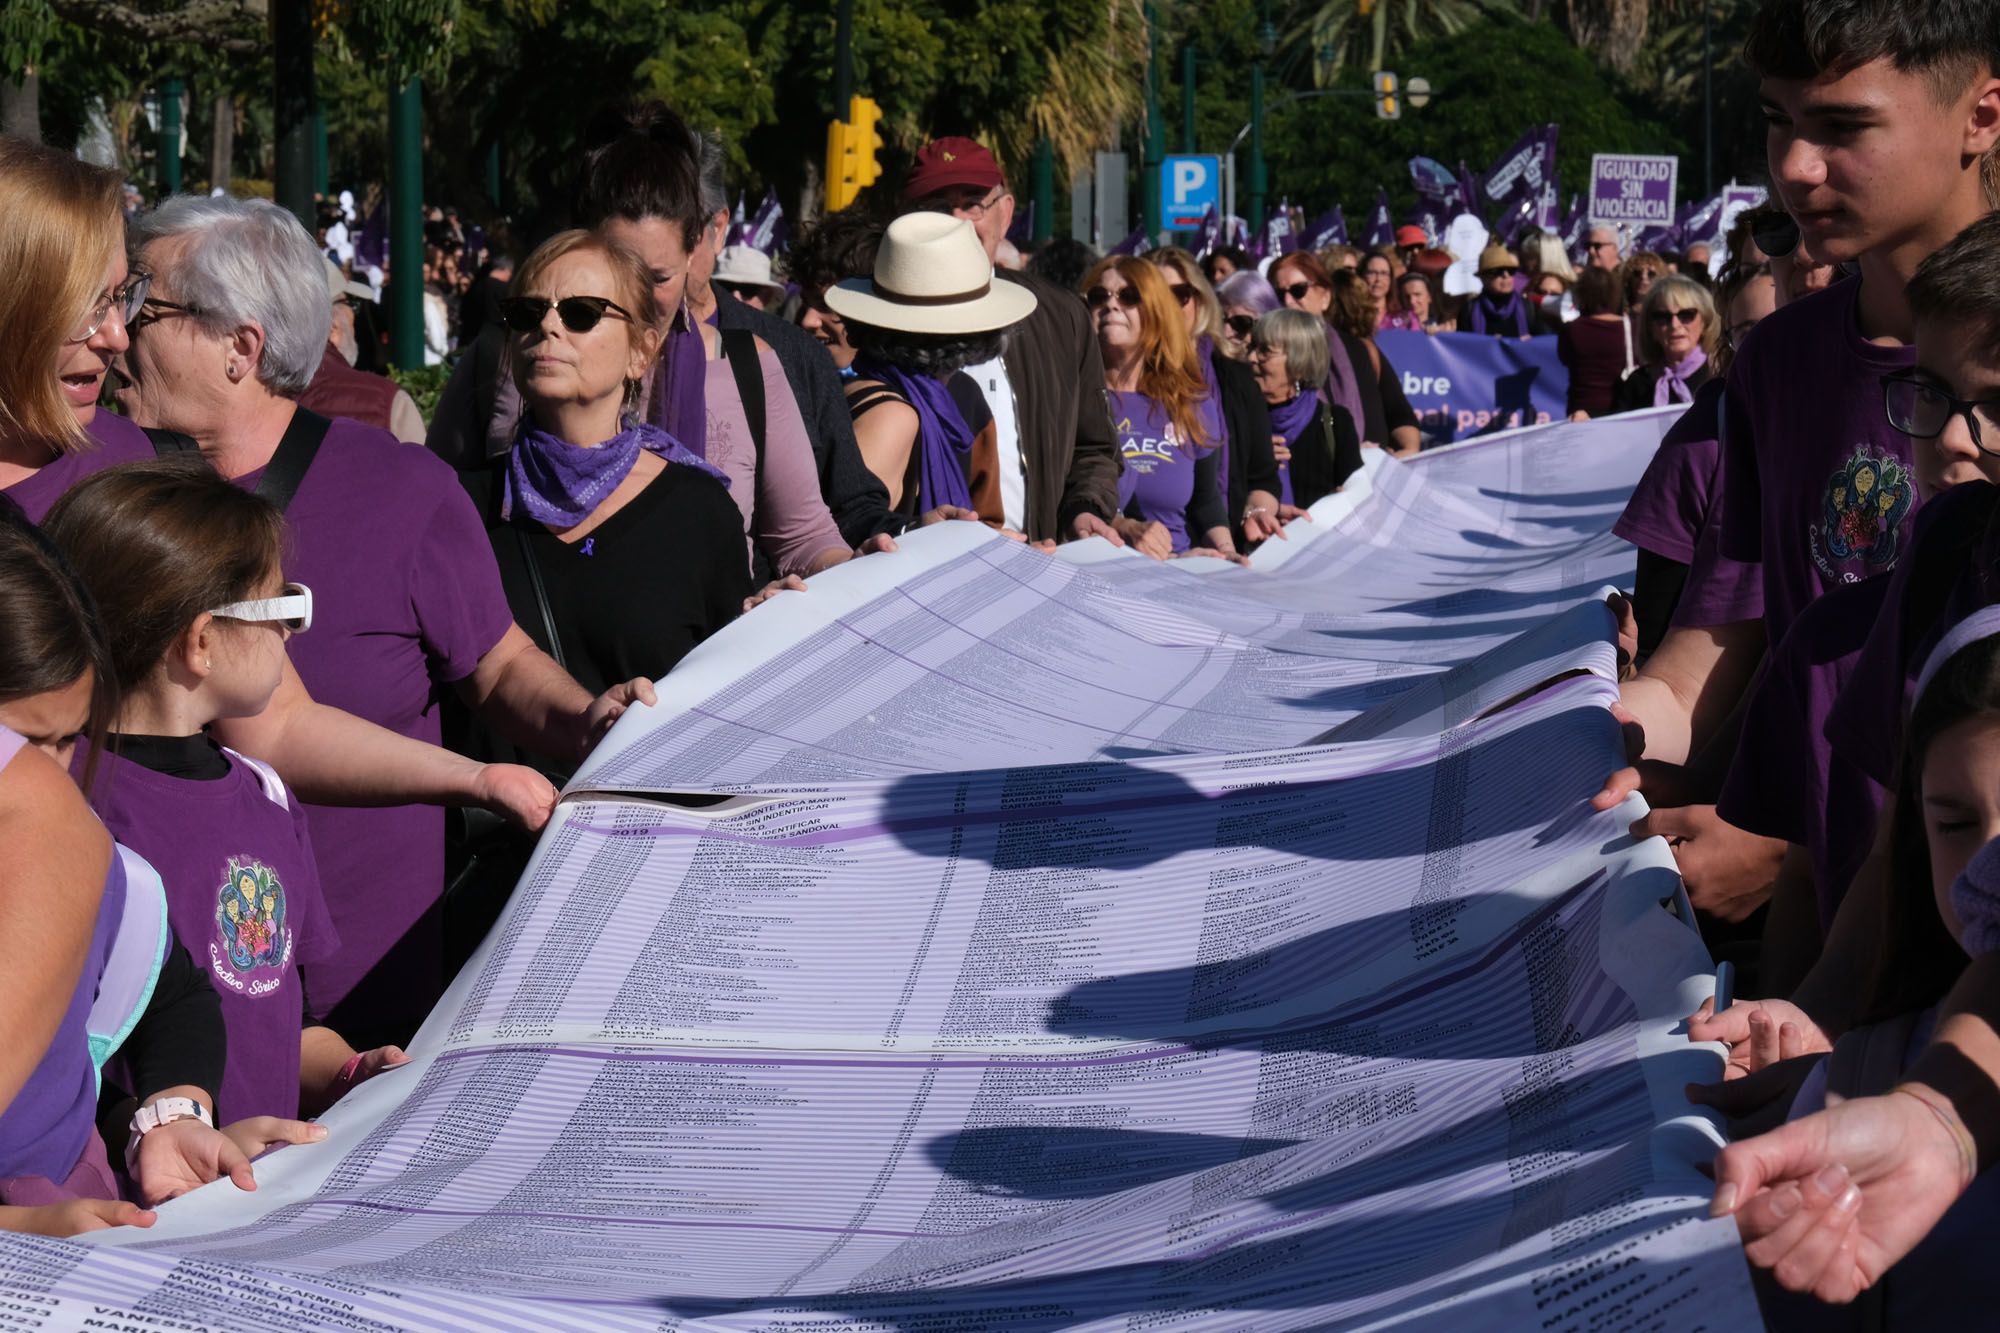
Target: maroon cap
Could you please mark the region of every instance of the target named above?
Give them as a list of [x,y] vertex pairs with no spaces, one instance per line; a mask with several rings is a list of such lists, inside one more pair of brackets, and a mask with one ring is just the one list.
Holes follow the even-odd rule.
[[949,188],[969,186],[987,190],[1004,183],[1004,178],[991,153],[976,141],[962,137],[946,137],[928,144],[917,153],[911,170],[904,183],[902,194],[905,202],[913,202],[934,196]]
[[1404,225],[1395,231],[1395,243],[1398,247],[1425,246],[1429,245],[1429,237],[1422,227],[1414,225]]

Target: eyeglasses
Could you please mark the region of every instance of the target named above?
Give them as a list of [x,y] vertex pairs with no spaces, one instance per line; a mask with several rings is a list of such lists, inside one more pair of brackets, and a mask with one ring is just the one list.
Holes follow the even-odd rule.
[[1788,213],[1781,212],[1753,227],[1751,236],[1760,251],[1768,257],[1777,258],[1788,256],[1796,250],[1800,241],[1800,231],[1796,220]]
[[1964,418],[1974,446],[1983,454],[2000,458],[2000,448],[1989,449],[1983,442],[1983,427],[1992,428],[2000,440],[2000,400],[1966,401],[1954,397],[1918,372],[1901,372],[1882,377],[1886,415],[1893,428],[1915,439],[1938,439],[1955,415]]
[[1517,276],[1520,271],[1517,265],[1510,267],[1498,267],[1481,271],[1480,276],[1484,278],[1509,277]]
[[1141,298],[1135,286],[1120,287],[1115,294],[1100,284],[1089,289],[1085,295],[1086,305],[1093,310],[1105,308],[1115,299],[1120,306],[1130,309],[1140,306]]
[[1691,326],[1702,317],[1697,309],[1687,308],[1671,311],[1662,309],[1649,312],[1649,319],[1655,323],[1665,324],[1677,320],[1682,326]]
[[193,303],[185,304],[148,296],[143,299],[136,314],[127,321],[129,328],[135,332],[172,315],[179,315],[198,319],[205,311]]
[[1169,289],[1177,304],[1181,306],[1187,306],[1195,300],[1196,294],[1194,287],[1189,283],[1171,283]]
[[1289,296],[1294,302],[1302,302],[1313,289],[1314,284],[1307,282],[1296,282],[1276,289],[1280,296]]
[[1618,244],[1614,241],[1593,240],[1587,242],[1587,251],[1592,254],[1601,249],[1609,248],[1616,252]]
[[291,633],[303,633],[312,626],[312,593],[306,585],[288,582],[284,584],[279,597],[229,603],[210,611],[213,616],[250,622],[275,622]]
[[608,313],[635,323],[630,313],[608,298],[591,296],[572,296],[553,301],[544,297],[514,296],[502,299],[499,304],[501,318],[506,327],[517,333],[532,333],[540,329],[552,306],[564,327],[572,333],[585,333],[595,328]]
[[1251,334],[1256,325],[1257,321],[1255,317],[1247,315],[1234,315],[1227,318],[1225,322],[1229,330],[1239,338],[1248,338]]
[[136,319],[147,298],[153,274],[142,270],[138,270],[131,273],[123,286],[111,292],[100,294],[98,300],[65,341],[71,345],[89,340],[100,329],[114,307],[120,310],[121,322],[129,325]]
[[982,195],[942,195],[926,201],[921,207],[926,211],[950,213],[975,222],[982,220],[986,213],[997,206],[1008,194],[1003,186],[997,186]]

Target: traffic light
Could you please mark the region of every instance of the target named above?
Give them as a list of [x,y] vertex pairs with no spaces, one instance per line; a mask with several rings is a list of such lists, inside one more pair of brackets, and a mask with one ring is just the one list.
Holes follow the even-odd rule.
[[862,189],[875,182],[880,177],[879,150],[884,146],[878,127],[881,114],[879,105],[868,97],[853,97],[850,101],[847,119],[830,121],[827,145],[826,198],[828,211],[835,211],[850,204]]
[[1380,119],[1393,120],[1400,119],[1401,105],[1397,75],[1389,71],[1378,71],[1373,74],[1373,89],[1376,113]]

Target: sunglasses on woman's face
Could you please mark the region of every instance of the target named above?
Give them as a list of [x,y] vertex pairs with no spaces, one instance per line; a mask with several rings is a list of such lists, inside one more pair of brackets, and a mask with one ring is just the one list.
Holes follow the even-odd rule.
[[1313,284],[1301,281],[1278,288],[1279,294],[1283,296],[1288,296],[1295,302],[1302,302],[1313,289]]
[[1120,306],[1130,309],[1135,308],[1140,304],[1141,298],[1136,288],[1131,286],[1120,287],[1115,293],[1101,285],[1091,287],[1086,294],[1086,302],[1089,308],[1094,310],[1105,308],[1115,299]]
[[287,581],[277,597],[234,602],[210,610],[212,616],[257,623],[275,623],[291,634],[303,633],[311,627],[313,606],[311,590],[305,585]]
[[1170,284],[1169,289],[1177,304],[1184,307],[1194,301],[1196,294],[1195,290],[1191,284],[1182,282]]
[[1775,217],[1761,223],[1752,229],[1751,236],[1758,249],[1767,257],[1776,258],[1788,256],[1799,246],[1800,232],[1796,221],[1787,213],[1781,213]]
[[1248,338],[1255,327],[1257,321],[1254,317],[1247,315],[1235,315],[1227,318],[1225,322],[1229,330],[1236,336],[1240,338]]
[[1677,321],[1684,326],[1692,326],[1700,317],[1700,312],[1694,309],[1689,308],[1671,311],[1665,310],[1655,310],[1649,315],[1653,322],[1664,324]]
[[499,304],[501,317],[506,327],[519,334],[539,331],[552,305],[565,329],[575,333],[585,333],[596,327],[608,313],[632,322],[632,316],[609,298],[589,296],[571,296],[554,301],[541,297],[516,296],[504,298]]

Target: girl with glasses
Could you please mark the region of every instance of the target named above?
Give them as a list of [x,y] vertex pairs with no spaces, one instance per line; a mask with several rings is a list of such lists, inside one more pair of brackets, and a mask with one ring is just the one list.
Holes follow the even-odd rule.
[[216,743],[207,730],[225,718],[254,716],[268,707],[282,677],[286,642],[311,627],[311,593],[283,578],[284,519],[267,500],[228,483],[197,459],[172,458],[123,465],[85,479],[56,505],[46,525],[100,610],[112,669],[124,688],[102,739],[91,746],[98,767],[89,794],[118,844],[141,854],[161,875],[169,920],[217,995],[229,1053],[215,1105],[224,1116],[291,1118],[324,1110],[357,1083],[407,1058],[392,1044],[361,1054],[313,1017],[306,979],[313,965],[330,960],[337,946],[300,803],[272,769]]
[[0,137],[0,268],[9,278],[0,288],[0,373],[0,490],[37,521],[69,486],[98,468],[152,454],[147,438],[129,420],[98,407],[113,365],[129,346],[128,326],[146,297],[149,279],[127,267],[121,181],[117,173],[79,161],[74,155],[12,137]]
[[1684,275],[1665,275],[1651,286],[1640,312],[1639,349],[1642,364],[1614,389],[1612,413],[1693,401],[1696,393],[1716,372],[1712,362],[1721,333],[1713,299],[1705,287]]

